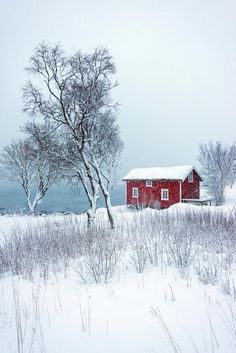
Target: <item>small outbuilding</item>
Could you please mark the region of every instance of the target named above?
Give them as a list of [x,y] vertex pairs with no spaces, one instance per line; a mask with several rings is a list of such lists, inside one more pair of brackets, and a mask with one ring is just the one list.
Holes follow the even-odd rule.
[[184,166],[165,167],[145,168],[132,169],[123,179],[126,183],[126,204],[130,206],[161,208],[167,208],[176,203],[181,202],[188,202],[201,203],[200,194],[200,182],[203,180],[196,168],[190,165]]

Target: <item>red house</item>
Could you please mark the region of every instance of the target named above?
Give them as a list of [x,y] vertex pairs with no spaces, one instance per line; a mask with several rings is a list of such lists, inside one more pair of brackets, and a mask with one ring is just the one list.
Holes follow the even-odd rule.
[[147,168],[142,168],[134,169],[127,174],[123,179],[126,183],[126,204],[128,205],[146,207],[148,206],[157,208],[167,208],[172,205],[179,202],[196,202],[200,201],[200,183],[202,179],[199,173],[194,166],[175,166],[177,167]]

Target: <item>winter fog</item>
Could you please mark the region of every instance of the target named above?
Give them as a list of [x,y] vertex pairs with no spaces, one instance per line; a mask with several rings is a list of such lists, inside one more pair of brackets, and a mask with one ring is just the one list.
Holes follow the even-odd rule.
[[123,153],[119,175],[122,176],[133,167],[180,165],[196,163],[197,144],[212,139],[231,143],[235,137],[236,121],[236,87],[236,24],[235,20],[236,4],[233,0],[177,1],[173,0],[159,1],[144,0],[96,1],[67,0],[67,2],[54,0],[13,0],[0,2],[1,66],[0,141],[1,148],[15,137],[26,120],[22,111],[22,96],[21,87],[25,84],[26,74],[23,68],[27,65],[35,45],[43,40],[53,43],[60,42],[67,51],[71,52],[78,48],[85,52],[93,50],[99,44],[108,48],[115,60],[119,85],[114,92],[120,104],[119,122],[125,147]]
[[236,0],[89,0],[0,0],[0,123],[0,353],[235,353],[236,343],[236,48]]

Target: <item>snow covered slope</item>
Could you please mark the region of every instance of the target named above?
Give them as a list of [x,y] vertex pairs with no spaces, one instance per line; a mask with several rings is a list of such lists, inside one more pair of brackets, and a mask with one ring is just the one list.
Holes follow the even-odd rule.
[[[230,231],[235,228],[231,221],[235,216],[233,207],[203,207],[187,205],[176,205],[169,210],[160,211],[147,209],[139,212],[130,211],[125,207],[115,208],[117,226],[115,234],[109,233],[105,243],[100,243],[107,232],[106,214],[104,209],[99,210],[97,227],[98,237],[90,252],[99,244],[108,244],[111,238],[113,246],[118,245],[119,258],[113,275],[107,283],[97,283],[90,277],[84,282],[82,277],[86,275],[86,269],[83,265],[86,253],[81,257],[67,258],[60,262],[52,262],[49,272],[40,274],[40,270],[36,270],[30,280],[24,271],[20,275],[12,274],[10,269],[0,280],[0,352],[68,353],[152,353],[156,352],[163,353],[173,352],[178,353],[234,353],[236,348],[236,286],[235,242]],[[60,254],[63,250],[57,242],[57,234],[73,239],[72,232],[79,238],[81,228],[86,221],[85,216],[62,216],[32,217],[0,217],[0,226],[3,231],[2,242],[11,237],[24,236],[25,230],[32,238],[37,231],[34,245],[30,251],[26,246],[24,251],[33,256],[32,263],[37,256],[37,238],[41,233],[46,243],[52,231],[57,230],[52,239],[54,243],[54,254]],[[22,252],[19,262],[31,261],[30,257]],[[150,250],[158,256],[150,261]],[[3,258],[0,250],[0,264],[4,267]],[[21,241],[11,243],[21,247]],[[215,221],[214,228],[208,225]],[[96,256],[92,259],[96,262]]]

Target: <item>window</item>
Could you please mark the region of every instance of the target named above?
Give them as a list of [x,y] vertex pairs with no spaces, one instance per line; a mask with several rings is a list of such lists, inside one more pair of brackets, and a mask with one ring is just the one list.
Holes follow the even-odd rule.
[[152,180],[147,180],[146,183],[146,187],[152,187]]
[[188,176],[188,182],[193,182],[193,170]]
[[133,188],[132,189],[132,197],[134,198],[138,198],[138,189],[139,188],[135,187]]
[[169,190],[167,189],[161,189],[161,200],[169,200]]

